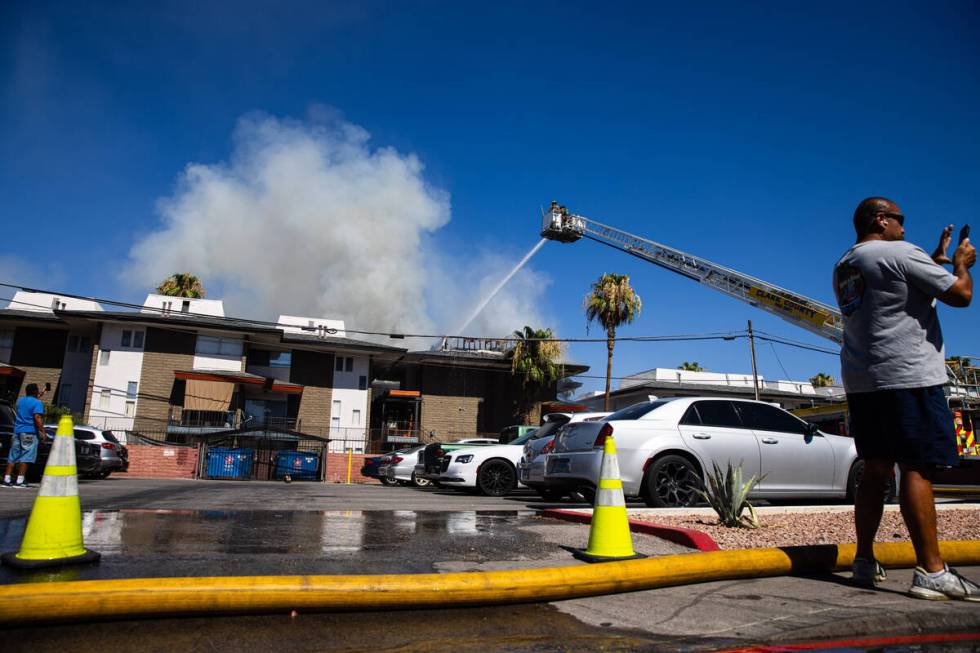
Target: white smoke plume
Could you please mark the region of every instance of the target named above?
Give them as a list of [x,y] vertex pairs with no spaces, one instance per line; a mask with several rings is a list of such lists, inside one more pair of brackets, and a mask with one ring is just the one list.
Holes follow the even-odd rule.
[[[431,236],[451,219],[449,195],[425,182],[422,163],[413,155],[371,146],[367,131],[337,118],[306,122],[256,115],[241,119],[235,131],[233,152],[228,163],[187,165],[172,196],[159,202],[160,228],[135,242],[125,274],[129,282],[149,289],[174,272],[190,272],[201,279],[212,297],[224,299],[228,315],[270,319],[282,313],[345,319],[348,328],[375,331],[444,332],[476,305],[475,288],[488,289],[514,264],[489,253],[448,262],[436,249]],[[536,306],[546,280],[527,269],[513,279],[467,332],[501,336],[528,323],[542,327]]]

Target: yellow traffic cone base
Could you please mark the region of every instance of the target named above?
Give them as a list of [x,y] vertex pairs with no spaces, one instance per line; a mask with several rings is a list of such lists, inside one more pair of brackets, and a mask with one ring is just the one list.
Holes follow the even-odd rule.
[[585,550],[577,549],[571,550],[574,557],[587,562],[605,562],[626,560],[647,557],[633,550],[615,446],[612,436],[607,436],[604,443],[604,450],[599,482],[595,496],[588,546]]
[[47,567],[96,562],[101,558],[99,553],[85,549],[83,545],[80,506],[73,435],[73,423],[71,417],[66,415],[60,420],[44,471],[41,484],[26,527],[19,552],[5,553],[0,558],[4,564],[17,569],[34,569]]

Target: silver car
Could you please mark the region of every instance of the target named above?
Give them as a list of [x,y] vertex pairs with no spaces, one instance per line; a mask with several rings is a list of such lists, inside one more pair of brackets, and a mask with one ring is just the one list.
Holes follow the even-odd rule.
[[426,479],[418,477],[415,473],[415,467],[418,462],[419,454],[426,446],[420,445],[412,448],[394,452],[388,460],[378,470],[379,476],[388,480],[389,484],[400,484],[405,485],[412,484],[418,487],[426,487],[432,483]]
[[570,423],[600,420],[608,416],[609,412],[593,413],[549,413],[543,417],[543,426],[535,433],[535,437],[525,444],[522,456],[518,466],[518,474],[520,482],[534,490],[543,498],[550,500],[558,500],[567,493],[564,489],[554,488],[549,488],[545,480],[545,458],[554,445],[556,435]]
[[[90,478],[106,478],[113,472],[119,471],[123,472],[128,471],[129,464],[128,459],[128,450],[115,436],[111,431],[83,425],[74,427],[74,439],[80,441],[86,441],[100,448],[100,460],[99,469],[83,475]],[[46,432],[53,437],[57,429],[57,425],[45,425]]]
[[699,500],[693,488],[703,485],[715,462],[723,471],[729,464],[741,466],[745,480],[754,475],[764,476],[750,496],[757,499],[852,498],[862,470],[852,438],[821,433],[816,428],[772,404],[743,400],[696,397],[668,399],[633,405],[610,415],[605,421],[570,424],[557,436],[552,452],[547,455],[545,465],[545,486],[553,492],[579,491],[588,497],[598,483],[605,438],[614,437],[624,494],[628,497],[642,497],[650,507],[690,506]]

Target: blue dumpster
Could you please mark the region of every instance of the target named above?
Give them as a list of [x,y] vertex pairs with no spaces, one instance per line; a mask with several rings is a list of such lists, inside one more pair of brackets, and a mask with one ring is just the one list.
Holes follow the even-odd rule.
[[251,477],[254,454],[253,449],[212,448],[208,451],[207,460],[207,477],[214,478],[247,479]]
[[276,460],[275,479],[282,479],[287,473],[293,480],[316,480],[319,463],[319,455],[315,453],[291,451],[282,451],[278,453]]

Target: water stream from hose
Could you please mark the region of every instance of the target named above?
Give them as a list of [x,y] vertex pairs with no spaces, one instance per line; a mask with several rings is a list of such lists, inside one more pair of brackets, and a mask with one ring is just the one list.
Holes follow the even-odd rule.
[[453,333],[457,335],[462,335],[465,328],[469,326],[479,315],[486,307],[493,298],[528,261],[543,245],[548,239],[542,238],[509,272],[493,289],[476,308],[462,324]]

